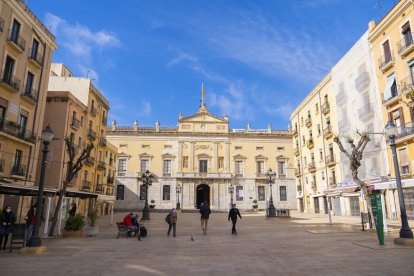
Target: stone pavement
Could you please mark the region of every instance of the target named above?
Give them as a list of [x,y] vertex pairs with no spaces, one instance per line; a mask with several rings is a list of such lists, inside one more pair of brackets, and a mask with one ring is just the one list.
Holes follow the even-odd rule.
[[[144,222],[150,235],[140,242],[133,238],[127,239],[123,238],[115,239],[117,226],[102,226],[100,234],[96,237],[44,239],[43,243],[48,247],[49,252],[40,256],[30,256],[17,254],[18,250],[12,253],[0,252],[0,275],[225,275],[402,275],[414,275],[414,248],[410,248],[393,245],[393,239],[398,232],[387,233],[385,246],[379,247],[375,232],[366,231],[362,232],[358,224],[336,222],[332,225],[327,224],[327,217],[322,215],[316,216],[294,212],[291,219],[266,219],[262,213],[245,214],[237,226],[239,235],[231,236],[231,226],[225,213],[213,213],[209,222],[209,228],[206,236],[202,235],[199,223],[199,215],[195,213],[181,213],[178,218],[177,237],[166,237],[167,225],[164,221],[165,213],[151,213],[151,221]],[[123,214],[116,214],[115,220],[122,220]],[[100,223],[107,224],[108,218],[103,218]],[[356,218],[344,218],[353,220],[357,222]],[[338,221],[340,217],[333,217]],[[194,241],[190,241],[193,234]]]

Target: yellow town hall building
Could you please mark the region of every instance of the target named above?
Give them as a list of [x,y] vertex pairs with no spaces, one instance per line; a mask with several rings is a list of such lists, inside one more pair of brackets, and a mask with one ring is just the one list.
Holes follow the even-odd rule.
[[[136,121],[133,126],[117,126],[115,120],[107,130],[107,139],[118,148],[116,180],[117,189],[115,206],[115,210],[135,210],[142,209],[145,203],[145,188],[140,177],[148,169],[154,176],[154,180],[148,191],[148,200],[158,209],[175,208],[178,199],[183,209],[196,209],[203,201],[207,201],[213,210],[227,210],[231,201],[229,187],[233,186],[233,202],[240,209],[249,210],[257,202],[259,209],[265,209],[270,196],[270,189],[265,176],[266,171],[270,168],[277,173],[272,188],[273,199],[276,208],[296,209],[296,194],[293,165],[292,135],[290,130],[272,130],[270,125],[265,129],[250,129],[250,123],[246,129],[230,129],[228,116],[218,117],[210,114],[203,100],[197,114],[185,117],[180,113],[177,127],[161,127],[158,120],[154,127],[140,127]],[[181,193],[175,192],[178,185],[181,189]]]

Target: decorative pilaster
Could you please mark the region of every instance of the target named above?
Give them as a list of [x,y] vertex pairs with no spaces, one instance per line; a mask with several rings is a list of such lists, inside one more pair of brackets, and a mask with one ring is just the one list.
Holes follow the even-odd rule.
[[178,144],[178,151],[177,158],[178,156],[177,160],[178,164],[177,168],[178,172],[182,172],[182,149],[183,141],[179,141]]
[[190,142],[190,149],[189,164],[189,168],[190,172],[194,172],[194,153],[195,155],[194,147],[194,143],[196,142]]
[[213,169],[214,169],[213,173],[217,173],[218,171],[217,165],[218,161],[218,142],[214,142],[213,145]]

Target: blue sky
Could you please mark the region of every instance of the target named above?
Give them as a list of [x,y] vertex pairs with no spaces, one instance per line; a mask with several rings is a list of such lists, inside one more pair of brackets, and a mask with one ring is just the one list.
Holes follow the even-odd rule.
[[277,0],[269,1],[218,0],[200,1],[196,0],[156,1],[113,0],[91,1],[78,0],[64,1],[29,1],[29,6],[53,33],[59,46],[53,57],[54,62],[64,63],[78,76],[89,76],[95,79],[94,83],[110,102],[109,120],[116,119],[119,125],[131,125],[135,119],[142,126],[153,126],[158,119],[162,126],[176,126],[180,111],[185,116],[194,114],[199,106],[202,81],[206,91],[206,104],[210,112],[218,116],[229,115],[230,128],[244,128],[250,121],[252,128],[265,128],[270,122],[274,129],[287,129],[291,112],[332,67],[351,47],[366,30],[370,19],[380,20],[397,0]]

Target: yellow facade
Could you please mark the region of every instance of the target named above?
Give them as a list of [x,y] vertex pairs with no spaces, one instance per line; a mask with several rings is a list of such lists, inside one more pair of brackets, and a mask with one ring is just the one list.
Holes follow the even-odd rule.
[[[414,147],[414,102],[407,96],[414,88],[414,46],[412,30],[414,27],[414,9],[411,1],[399,1],[384,18],[378,23],[370,22],[369,29],[369,36],[374,64],[377,73],[378,91],[378,96],[382,102],[383,118],[385,123],[391,118],[397,126],[399,133],[396,140],[400,169],[403,178],[412,178],[413,173]],[[395,178],[394,168],[391,151],[388,149],[390,172],[391,176]]]
[[291,117],[293,132],[293,143],[295,159],[295,172],[297,188],[298,208],[302,211],[319,213],[327,210],[325,191],[336,187],[337,183],[342,177],[337,163],[339,158],[339,150],[333,139],[334,135],[338,135],[336,117],[336,109],[330,72],[324,78],[299,105],[292,114]]
[[[250,128],[250,124],[246,129],[229,129],[227,115],[222,118],[210,114],[203,102],[198,112],[192,116],[184,117],[180,114],[177,128],[161,127],[158,121],[154,127],[139,127],[137,121],[133,127],[117,126],[115,122],[108,130],[108,140],[118,148],[116,183],[117,183],[117,200],[114,207],[120,210],[136,210],[144,207],[145,195],[140,177],[147,169],[156,176],[148,192],[148,199],[157,208],[164,209],[174,207],[179,199],[183,209],[193,209],[198,207],[202,201],[207,201],[213,210],[228,209],[231,199],[229,187],[234,186],[233,201],[241,209],[252,209],[254,199],[258,201],[259,208],[265,209],[269,194],[269,186],[266,182],[265,173],[271,167],[277,174],[273,192],[276,208],[296,209],[293,173],[293,152],[291,140],[291,132],[287,130],[272,130],[270,125],[265,129],[259,130]],[[176,187],[181,187],[181,193],[176,193]]]
[[[0,184],[13,186],[18,193],[18,187],[33,186],[37,177],[36,172],[41,142],[39,138],[42,131],[46,100],[46,89],[48,85],[48,73],[50,68],[52,53],[57,47],[54,37],[23,2],[14,0],[0,2],[0,123]],[[20,213],[24,216],[30,205],[30,196],[24,201],[18,195],[5,195],[0,195],[0,208],[7,204],[12,205],[12,211],[20,217]]]

